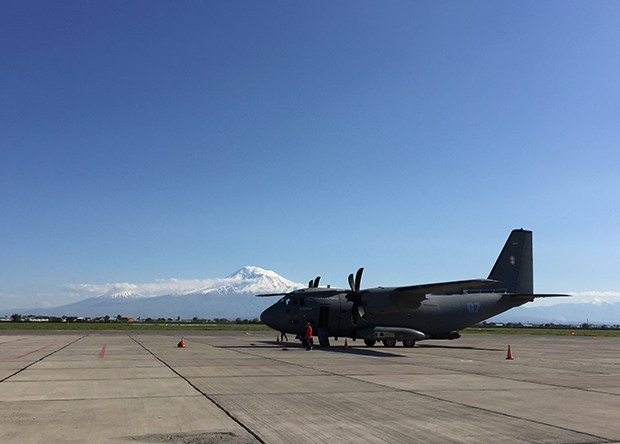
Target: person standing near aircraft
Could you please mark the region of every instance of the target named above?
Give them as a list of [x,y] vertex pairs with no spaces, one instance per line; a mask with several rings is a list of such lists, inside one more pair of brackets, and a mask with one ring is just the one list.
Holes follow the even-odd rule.
[[306,326],[304,340],[305,340],[306,350],[310,350],[314,347],[313,346],[312,327],[309,321],[306,321]]

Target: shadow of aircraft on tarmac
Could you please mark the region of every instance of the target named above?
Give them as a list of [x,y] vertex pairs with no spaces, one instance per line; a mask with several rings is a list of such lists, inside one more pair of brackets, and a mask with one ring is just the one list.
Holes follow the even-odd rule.
[[[376,347],[378,348],[350,346],[345,350],[343,346],[337,346],[323,347],[317,344],[313,349],[334,353],[353,354],[359,356],[388,357],[407,357],[412,355],[409,353],[405,354],[397,353],[397,349],[389,347]],[[249,344],[240,346],[236,345],[232,346],[218,346],[218,348],[229,349],[253,349],[260,348],[265,349],[270,348],[284,351],[303,350],[304,346],[300,343],[291,342],[279,344],[274,344],[273,341],[257,341]],[[417,349],[444,349],[465,350],[488,351],[504,351],[502,349],[452,345],[420,344],[413,348],[405,349],[413,352]]]

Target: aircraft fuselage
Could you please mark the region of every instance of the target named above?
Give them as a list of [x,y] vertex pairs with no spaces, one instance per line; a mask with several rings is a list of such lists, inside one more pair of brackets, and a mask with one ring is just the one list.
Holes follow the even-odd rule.
[[426,334],[424,339],[443,338],[453,331],[462,329],[529,301],[531,299],[514,298],[504,293],[489,292],[443,295],[427,295],[425,300],[421,301],[418,308],[390,313],[366,313],[366,320],[358,319],[356,326],[352,321],[352,313],[353,303],[346,299],[346,289],[329,296],[325,296],[313,295],[311,289],[306,289],[303,293],[286,296],[263,312],[261,319],[265,324],[276,330],[294,334],[303,334],[306,320],[317,329],[325,329],[328,337],[364,338],[364,332],[376,327],[408,328]]
[[307,321],[313,327],[322,345],[329,345],[328,337],[363,338],[369,346],[378,340],[391,347],[399,340],[411,347],[415,341],[427,339],[454,339],[459,337],[458,331],[539,297],[568,296],[553,294],[534,294],[533,286],[532,232],[521,229],[512,231],[493,267],[487,279],[476,279],[397,287],[359,288],[363,267],[354,275],[349,276],[350,289],[318,288],[319,277],[309,283],[309,287],[281,295],[281,299],[262,313],[261,319],[265,324],[278,331],[302,335]]

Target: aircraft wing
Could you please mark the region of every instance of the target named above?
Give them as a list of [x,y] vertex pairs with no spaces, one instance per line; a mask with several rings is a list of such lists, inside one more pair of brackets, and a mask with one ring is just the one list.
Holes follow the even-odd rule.
[[389,288],[379,287],[377,293],[374,293],[372,289],[362,291],[363,305],[365,311],[369,313],[392,313],[407,310],[414,310],[420,307],[421,303],[426,299],[426,295],[431,294],[447,294],[471,288],[497,283],[495,280],[483,279],[457,281]]
[[283,296],[291,294],[293,292],[290,292],[286,293],[278,293],[260,294],[256,295],[256,297],[266,297],[279,296]]
[[412,296],[423,296],[427,294],[445,294],[471,288],[498,283],[499,281],[488,279],[476,279],[472,280],[454,281],[449,282],[426,284],[410,286],[398,287],[394,288],[394,291]]

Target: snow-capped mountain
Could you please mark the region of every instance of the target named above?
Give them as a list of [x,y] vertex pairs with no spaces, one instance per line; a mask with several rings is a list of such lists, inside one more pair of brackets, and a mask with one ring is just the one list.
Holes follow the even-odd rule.
[[[237,317],[251,319],[258,317],[265,308],[276,301],[272,298],[257,298],[256,294],[288,292],[306,286],[291,281],[280,276],[275,272],[248,265],[225,278],[191,281],[172,280],[168,281],[158,281],[147,284],[115,284],[101,288],[105,290],[98,295],[71,304],[55,307],[38,309],[37,314],[47,316],[80,316],[91,317],[125,315],[144,318],[175,318],[179,316],[184,319],[196,317],[209,319],[220,318],[236,319]],[[33,313],[33,308],[12,311],[6,315],[17,313]]]
[[243,293],[259,294],[264,293],[288,292],[303,286],[302,284],[298,284],[284,278],[272,271],[262,269],[258,267],[246,266],[226,278],[219,280],[212,285],[208,285],[185,293],[186,295],[193,294],[199,294],[218,293],[222,294]]
[[[85,295],[95,295],[71,304],[48,308],[32,308],[0,310],[0,316],[9,316],[14,313],[29,314],[33,313],[46,316],[81,316],[96,317],[108,315],[116,318],[118,314],[144,318],[177,318],[190,319],[194,317],[204,318],[251,319],[258,317],[262,311],[278,299],[267,297],[256,298],[256,294],[289,292],[307,286],[287,280],[274,272],[257,267],[247,266],[224,278],[197,280],[159,280],[144,284],[121,283],[98,285],[83,284],[67,286],[69,290]],[[613,325],[620,324],[620,303],[565,303],[547,307],[516,307],[489,320],[495,322],[528,322],[580,324],[584,322]]]
[[127,290],[118,292],[114,291],[111,291],[104,294],[99,297],[105,298],[114,299],[127,299],[138,298],[143,297],[143,296],[133,291],[132,291]]

